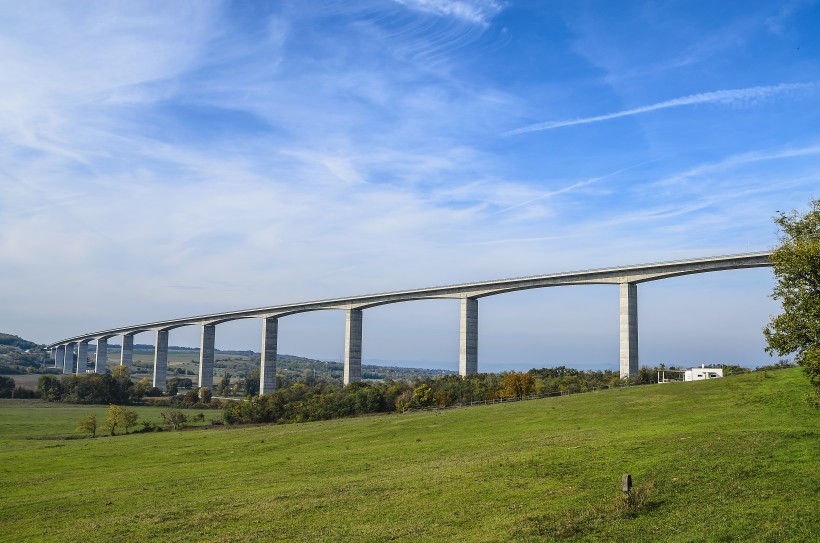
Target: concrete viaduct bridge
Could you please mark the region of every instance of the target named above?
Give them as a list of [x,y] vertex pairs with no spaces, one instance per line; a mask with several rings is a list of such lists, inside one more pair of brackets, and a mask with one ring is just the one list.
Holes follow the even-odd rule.
[[255,318],[263,318],[260,394],[275,391],[278,319],[298,313],[322,310],[346,310],[344,365],[344,384],[361,379],[362,325],[363,310],[380,305],[427,299],[461,299],[459,373],[463,376],[478,373],[478,302],[480,298],[520,290],[573,285],[604,284],[620,285],[620,375],[625,378],[636,374],[639,368],[638,349],[637,284],[645,282],[685,275],[717,271],[770,266],[769,252],[754,253],[705,258],[488,281],[274,306],[168,320],[110,329],[67,338],[47,345],[54,353],[55,367],[62,367],[65,374],[74,372],[74,350],[77,349],[76,373],[85,373],[89,341],[96,341],[96,373],[105,373],[107,365],[107,342],[110,337],[122,336],[121,365],[131,366],[134,334],[155,330],[156,335],[153,380],[153,385],[164,390],[166,381],[169,330],[186,326],[201,326],[199,385],[212,387],[216,325],[233,320]]

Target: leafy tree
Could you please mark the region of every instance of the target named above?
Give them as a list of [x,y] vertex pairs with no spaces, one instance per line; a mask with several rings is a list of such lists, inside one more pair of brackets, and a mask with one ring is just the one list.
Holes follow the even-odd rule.
[[253,368],[245,377],[243,381],[244,383],[246,394],[250,396],[254,396],[259,394],[260,380],[261,373],[260,368]]
[[407,410],[411,406],[412,402],[412,393],[410,390],[406,390],[397,397],[395,402],[396,408],[398,412],[402,413]]
[[166,381],[166,394],[169,396],[176,396],[178,392],[178,381],[175,377]]
[[41,399],[48,401],[58,401],[62,398],[63,387],[61,381],[56,376],[50,375],[41,375],[38,381],[37,391]]
[[128,366],[124,365],[117,365],[112,369],[111,374],[113,378],[118,380],[125,379],[129,379],[129,370]]
[[193,405],[199,402],[199,390],[190,390],[184,394],[183,399],[183,403],[187,405]]
[[115,432],[117,427],[122,425],[123,417],[123,408],[112,403],[109,407],[107,412],[106,425],[109,429],[112,436],[116,435]]
[[146,377],[144,377],[130,388],[129,396],[132,401],[141,401],[144,397],[149,395],[151,391],[152,387],[151,381]]
[[202,403],[207,403],[211,401],[212,395],[211,389],[208,387],[200,387],[198,390],[199,398]]
[[96,436],[97,424],[97,419],[95,413],[91,413],[78,421],[78,425],[76,429],[79,432],[88,432],[92,434],[92,438]]
[[428,384],[424,383],[414,389],[412,397],[413,404],[420,407],[425,407],[431,405],[433,400],[433,393],[431,388]]
[[15,382],[13,378],[8,377],[0,375],[0,398],[9,398],[13,397],[13,393],[15,388]]
[[511,372],[504,375],[502,382],[502,394],[506,397],[514,397],[521,398],[533,394],[535,387],[535,381],[533,375],[527,373]]
[[164,424],[171,427],[172,429],[177,430],[185,427],[188,421],[187,416],[182,412],[177,410],[173,410],[166,413],[162,411],[161,415]]
[[229,392],[230,386],[231,374],[226,372],[220,380],[217,386],[217,392],[220,396]]
[[803,214],[793,211],[788,214],[780,212],[774,220],[781,230],[780,244],[770,257],[777,282],[771,296],[782,303],[783,313],[774,317],[764,330],[767,345],[766,350],[770,355],[775,353],[781,356],[793,354],[795,362],[802,367],[804,372],[815,388],[816,397],[820,398],[820,200],[813,200],[808,211]]
[[131,410],[127,409],[122,409],[122,417],[121,424],[125,429],[127,435],[129,428],[135,426],[137,423],[138,415],[136,411]]

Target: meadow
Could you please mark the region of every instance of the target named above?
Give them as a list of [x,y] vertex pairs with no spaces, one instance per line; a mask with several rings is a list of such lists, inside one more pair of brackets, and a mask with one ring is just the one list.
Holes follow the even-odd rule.
[[[820,541],[817,497],[820,493],[820,412],[808,408],[803,400],[810,387],[797,368],[699,382],[644,386],[522,402],[447,410],[373,416],[303,424],[226,428],[207,425],[219,412],[205,410],[206,426],[179,431],[73,439],[77,419],[101,407],[55,405],[11,400],[0,402],[0,541],[327,541],[524,542],[547,541]],[[621,475],[630,472],[635,485],[630,503],[622,498]],[[140,420],[159,421],[161,408],[139,408]]]

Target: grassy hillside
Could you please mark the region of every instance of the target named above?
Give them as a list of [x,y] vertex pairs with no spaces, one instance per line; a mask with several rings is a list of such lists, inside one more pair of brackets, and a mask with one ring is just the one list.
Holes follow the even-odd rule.
[[[820,541],[817,499],[820,492],[820,412],[807,410],[802,400],[809,388],[799,371],[792,369],[702,382],[648,386],[533,401],[445,411],[369,417],[298,425],[196,430],[76,440],[24,439],[72,432],[77,419],[90,408],[40,407],[33,403],[0,402],[0,541],[431,541]],[[643,502],[632,511],[618,503],[621,474],[631,472]]]

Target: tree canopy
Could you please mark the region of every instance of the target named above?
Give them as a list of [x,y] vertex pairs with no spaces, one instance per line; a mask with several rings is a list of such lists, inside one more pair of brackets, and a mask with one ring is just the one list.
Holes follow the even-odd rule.
[[769,354],[788,355],[794,354],[794,361],[801,366],[816,390],[820,393],[820,200],[812,200],[805,214],[794,211],[787,214],[780,212],[774,219],[781,230],[780,244],[772,254],[771,261],[777,282],[771,296],[781,302],[783,313],[772,318],[764,330],[767,345],[766,349]]

